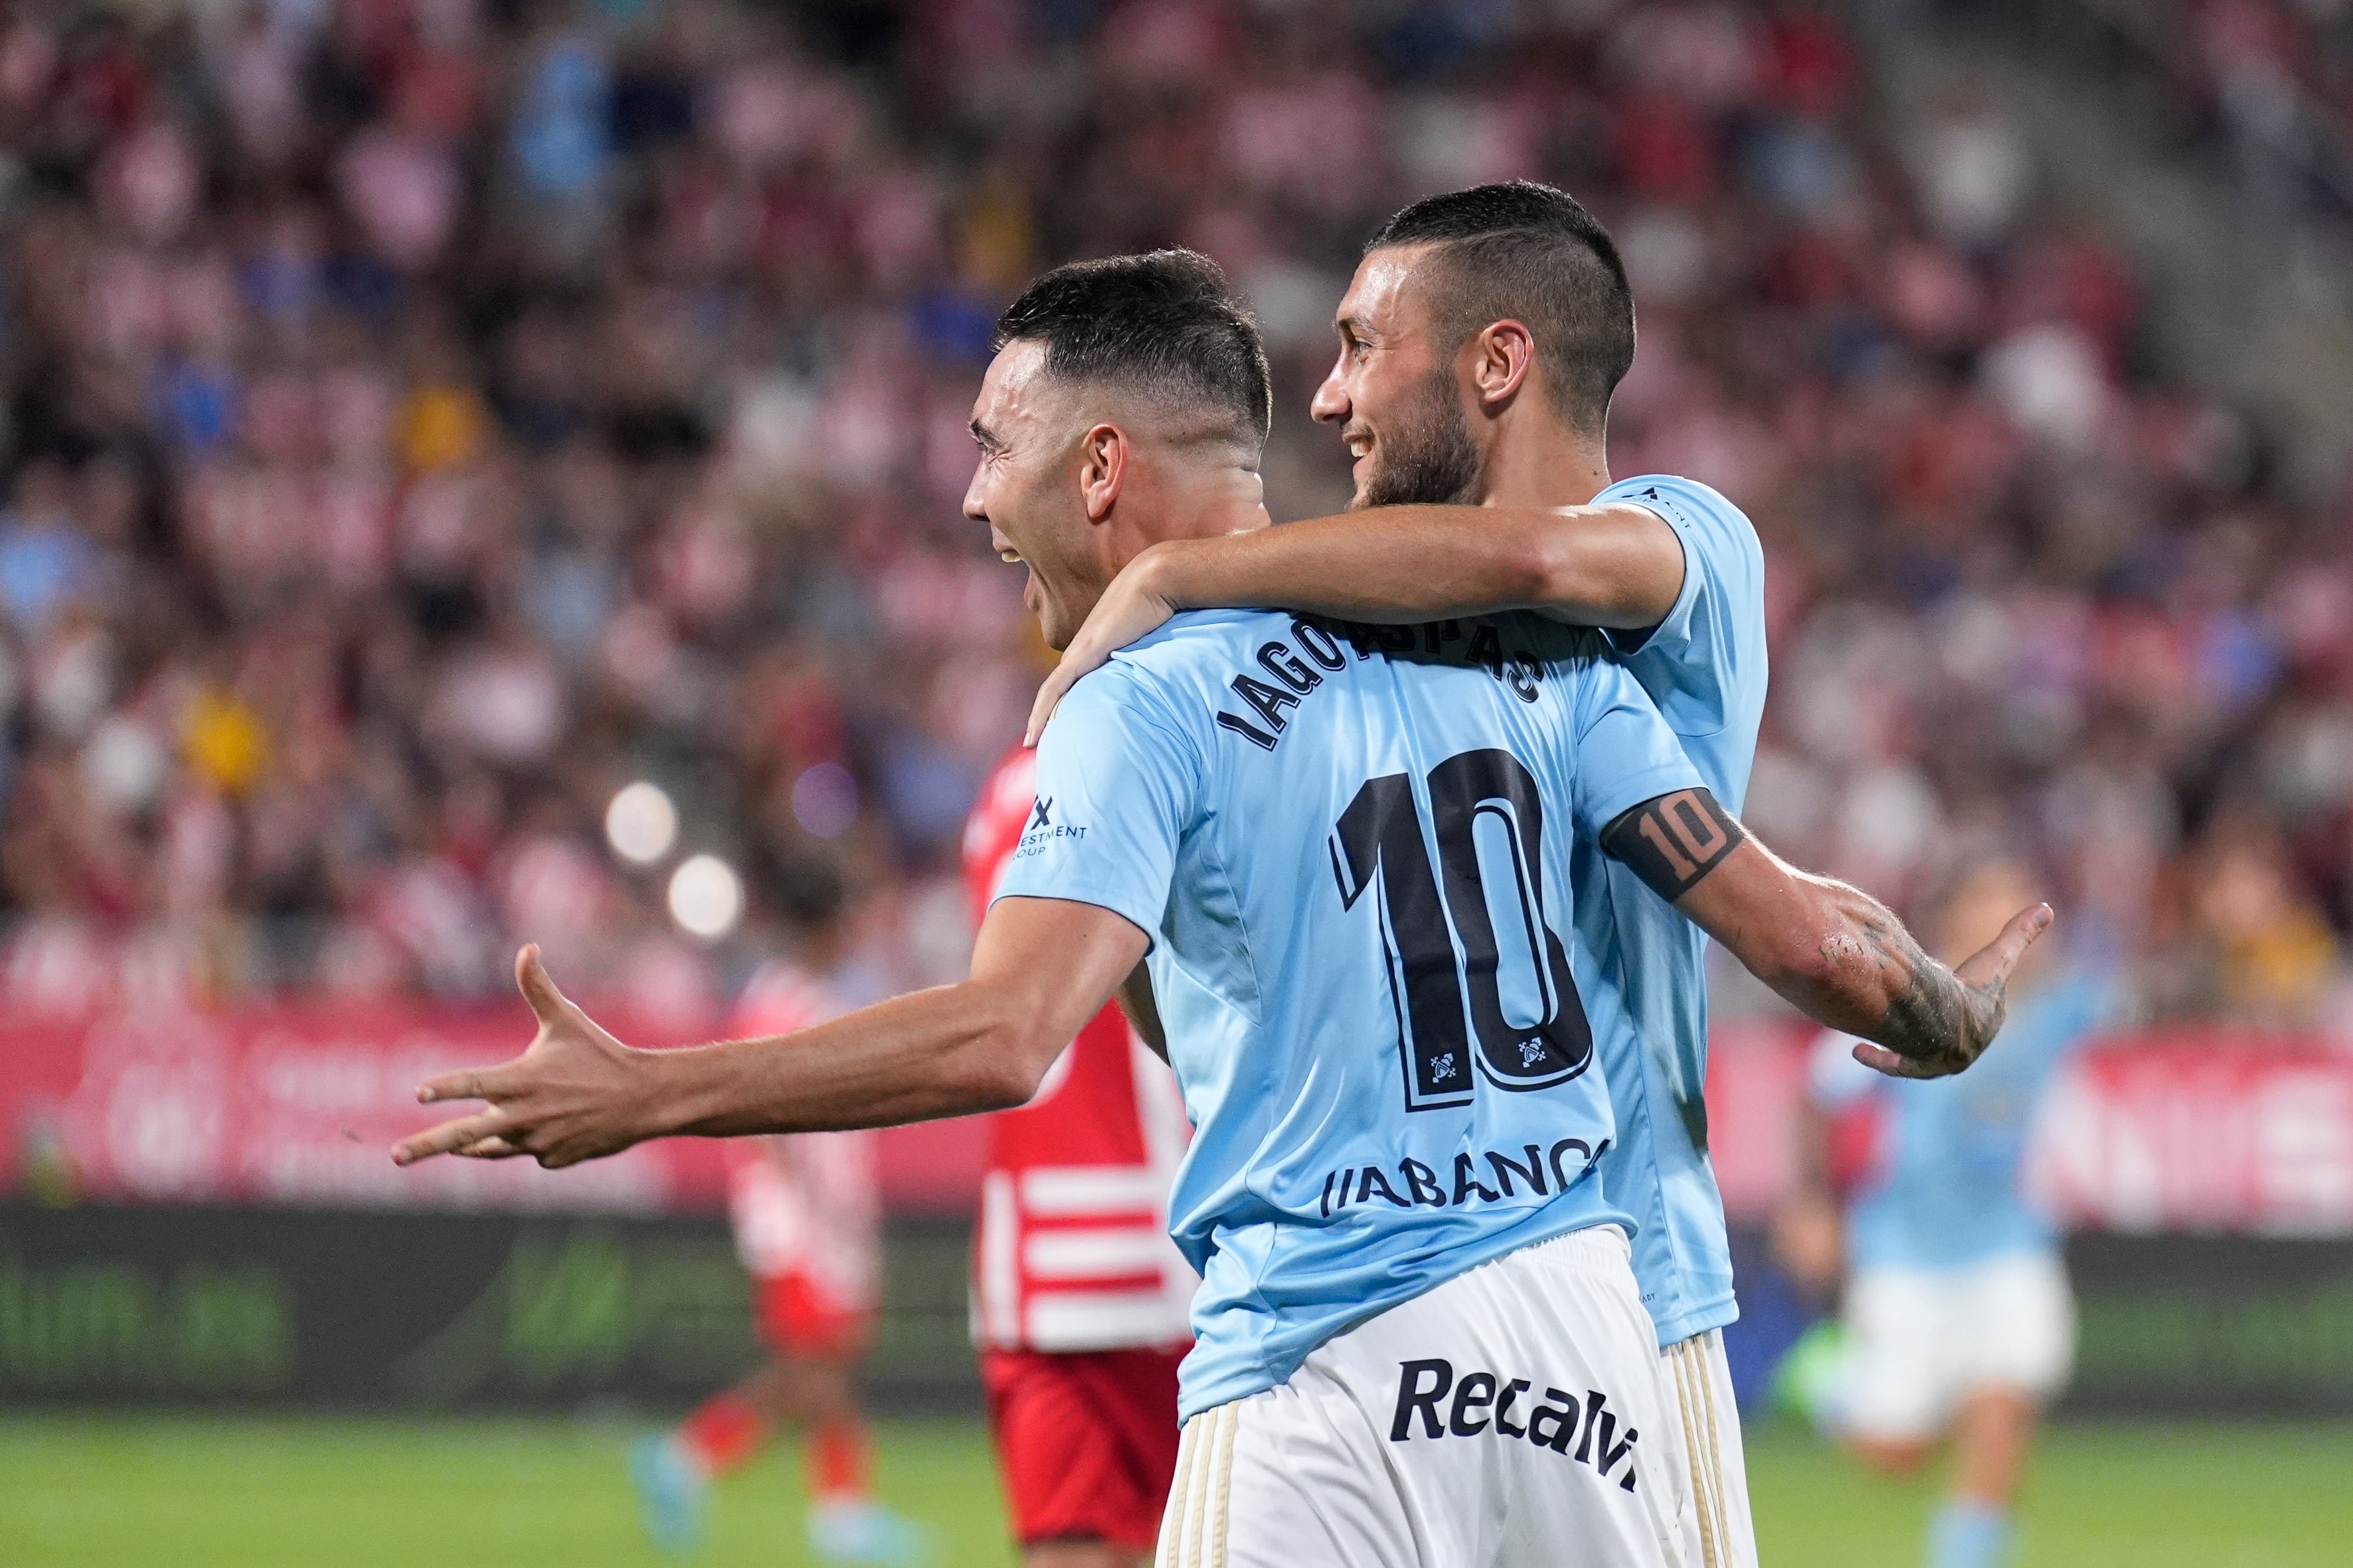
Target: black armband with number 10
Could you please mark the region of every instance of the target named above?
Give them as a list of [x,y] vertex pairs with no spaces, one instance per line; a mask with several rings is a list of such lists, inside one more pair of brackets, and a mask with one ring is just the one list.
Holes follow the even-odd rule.
[[1746,836],[1739,822],[1725,810],[1706,788],[1701,786],[1659,796],[1627,810],[1609,824],[1600,837],[1604,851],[1628,865],[1650,887],[1671,903],[1684,895],[1728,856]]

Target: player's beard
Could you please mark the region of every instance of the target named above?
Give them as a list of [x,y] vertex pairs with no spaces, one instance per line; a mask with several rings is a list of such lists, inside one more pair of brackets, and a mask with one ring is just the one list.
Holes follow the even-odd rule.
[[1373,468],[1354,506],[1362,507],[1409,504],[1465,504],[1475,500],[1482,488],[1482,462],[1457,395],[1451,364],[1442,366],[1424,382],[1409,412],[1378,437]]

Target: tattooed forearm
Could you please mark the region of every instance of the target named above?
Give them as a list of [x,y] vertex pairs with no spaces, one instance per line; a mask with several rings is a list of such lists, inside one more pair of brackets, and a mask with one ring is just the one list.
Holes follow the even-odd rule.
[[1930,1079],[1964,1070],[1982,1054],[2001,1026],[2010,968],[2054,918],[2047,904],[2020,911],[1989,946],[1951,968],[1926,954],[1891,910],[1854,888],[1789,867],[1744,831],[1703,789],[1648,801],[1612,822],[1601,835],[1602,847],[1729,951],[1774,991],[1816,1022],[1863,1039],[1854,1054],[1870,1068],[1896,1076]]
[[1911,1061],[1946,1072],[1960,1071],[1977,1058],[1999,1028],[2003,1009],[2005,981],[1998,978],[1982,990],[1970,990],[1946,966],[1926,954],[1893,914],[1873,903],[1862,916],[1861,941],[1886,973],[1889,999],[1875,1026],[1859,1032]]
[[1974,988],[1924,952],[1893,912],[1853,888],[1824,879],[1806,878],[1823,898],[1825,924],[1817,947],[1820,961],[1800,1005],[1818,1018],[1888,1048],[1903,1058],[1912,1077],[1944,1076],[1965,1069],[1983,1051],[2000,1026],[2004,1008],[2003,977]]

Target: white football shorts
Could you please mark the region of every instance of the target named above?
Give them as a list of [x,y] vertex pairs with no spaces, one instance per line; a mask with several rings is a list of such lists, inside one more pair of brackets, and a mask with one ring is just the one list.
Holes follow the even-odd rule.
[[1862,1268],[1850,1278],[1846,1299],[1847,1357],[1834,1396],[1833,1423],[1843,1435],[1891,1441],[1921,1440],[1939,1435],[1967,1395],[1990,1387],[2020,1390],[2045,1402],[2062,1391],[2073,1367],[2076,1327],[2075,1307],[2063,1266],[2056,1255],[2028,1251],[1947,1269]]
[[1742,1430],[1721,1330],[1712,1330],[1680,1341],[1659,1352],[1670,1379],[1680,1418],[1680,1436],[1686,1448],[1698,1542],[1695,1568],[1759,1568],[1746,1479]]
[[1156,1568],[1682,1568],[1697,1563],[1698,1534],[1676,1402],[1651,1321],[1640,1304],[1623,1231],[1602,1225],[1523,1248],[1461,1274],[1325,1342],[1282,1384],[1198,1414],[1184,1425],[1176,1479],[1160,1534]]

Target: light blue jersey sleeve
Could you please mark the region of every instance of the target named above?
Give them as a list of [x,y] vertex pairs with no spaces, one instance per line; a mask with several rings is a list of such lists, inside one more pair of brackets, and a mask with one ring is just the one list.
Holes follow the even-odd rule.
[[1201,779],[1201,757],[1164,700],[1125,665],[1115,663],[1079,682],[1061,702],[1039,742],[1033,812],[991,900],[1018,896],[1060,899],[1096,905],[1128,919],[1156,945],[1165,926],[1180,837],[1194,811]]
[[1764,560],[1755,528],[1738,508],[1709,486],[1674,476],[1645,475],[1613,484],[1595,497],[1595,504],[1631,503],[1651,510],[1671,525],[1683,547],[1685,568],[1678,597],[1666,617],[1646,632],[1612,634],[1614,646],[1685,746],[1714,795],[1736,816],[1742,810],[1769,679],[1763,608]]
[[1599,658],[1581,672],[1575,713],[1573,758],[1567,760],[1574,780],[1578,830],[1597,842],[1607,826],[1625,811],[1661,795],[1704,784],[1702,777],[1643,689],[1620,663]]
[[[1634,1271],[1663,1344],[1730,1322],[1736,1316],[1728,1240],[1720,1200],[1707,1156],[1705,937],[1624,866],[1610,862],[1599,874],[1611,888],[1611,920],[1593,938],[1612,947],[1635,1022],[1630,1048],[1606,1062],[1620,1135],[1603,1166],[1609,1191],[1637,1214]],[[1763,553],[1755,529],[1737,507],[1715,489],[1691,479],[1653,473],[1614,483],[1594,498],[1597,504],[1631,503],[1655,513],[1673,530],[1683,551],[1683,574],[1673,606],[1659,624],[1644,631],[1610,634],[1618,658],[1652,700],[1704,784],[1729,812],[1743,811],[1767,686]]]

